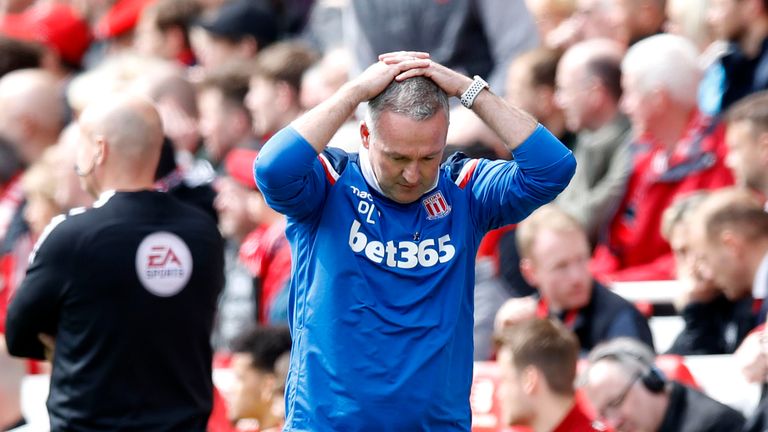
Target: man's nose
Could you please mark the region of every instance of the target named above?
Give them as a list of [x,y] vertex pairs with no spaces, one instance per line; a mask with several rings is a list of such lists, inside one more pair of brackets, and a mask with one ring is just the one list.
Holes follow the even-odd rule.
[[420,175],[419,174],[418,164],[415,161],[406,165],[403,171],[403,177],[409,185],[413,185],[418,183]]

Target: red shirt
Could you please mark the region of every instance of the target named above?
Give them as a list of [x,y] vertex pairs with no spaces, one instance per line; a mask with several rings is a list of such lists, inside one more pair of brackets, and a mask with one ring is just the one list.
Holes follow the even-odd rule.
[[595,431],[600,432],[604,432],[608,430],[599,423],[595,424],[592,419],[587,416],[578,400],[569,412],[559,425],[552,432],[590,432]]

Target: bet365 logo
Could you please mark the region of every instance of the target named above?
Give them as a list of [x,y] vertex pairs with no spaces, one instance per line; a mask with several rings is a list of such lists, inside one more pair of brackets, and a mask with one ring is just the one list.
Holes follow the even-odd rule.
[[445,263],[451,260],[455,255],[455,248],[450,242],[450,235],[446,234],[438,239],[424,239],[419,242],[405,241],[394,242],[390,240],[385,243],[375,240],[370,241],[364,232],[359,231],[361,226],[360,221],[354,220],[350,229],[349,240],[348,244],[355,253],[361,253],[372,262],[394,268],[411,269],[419,265],[423,267],[431,267],[439,263]]

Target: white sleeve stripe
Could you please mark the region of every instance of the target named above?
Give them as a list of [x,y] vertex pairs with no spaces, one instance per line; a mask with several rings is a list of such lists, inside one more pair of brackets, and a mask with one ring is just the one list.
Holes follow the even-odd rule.
[[338,180],[340,176],[338,172],[334,169],[332,164],[331,163],[324,154],[323,155],[322,153],[318,155],[320,159],[323,164],[326,171],[327,172],[333,177],[334,181]]
[[478,159],[473,159],[468,162],[464,164],[464,165],[460,171],[458,176],[454,183],[457,185],[461,185],[467,175],[473,170],[474,166],[478,163]]
[[52,231],[61,223],[66,219],[66,215],[60,214],[55,216],[44,229],[35,244],[32,251],[29,256],[28,263],[30,265],[32,264],[39,249],[42,244],[47,238]]

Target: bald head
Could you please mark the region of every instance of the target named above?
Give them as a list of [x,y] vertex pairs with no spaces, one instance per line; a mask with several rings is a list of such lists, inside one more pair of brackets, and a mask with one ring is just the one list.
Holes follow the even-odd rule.
[[162,121],[152,102],[142,97],[133,95],[123,95],[90,105],[83,112],[79,121],[82,138],[78,161],[79,168],[84,172],[83,177],[90,176],[89,167],[103,166],[103,170],[91,170],[102,189],[128,189],[146,187],[152,184],[163,141]]
[[94,104],[88,107],[83,113],[80,120],[81,130],[88,138],[93,139],[103,138],[111,150],[128,159],[132,159],[146,163],[149,156],[158,155],[163,139],[162,125],[159,114],[152,103],[147,99],[136,96],[121,96],[115,99]]
[[30,163],[37,159],[45,148],[55,142],[63,126],[63,111],[64,107],[57,82],[54,76],[40,69],[23,69],[6,74],[0,80],[0,133],[6,135],[18,148],[19,154],[26,163]]
[[620,75],[620,67],[624,52],[623,46],[614,40],[600,38],[591,39],[575,44],[564,53],[559,65],[558,73],[571,74],[577,74],[583,79],[592,78],[597,79],[609,91],[617,102],[621,96]]

